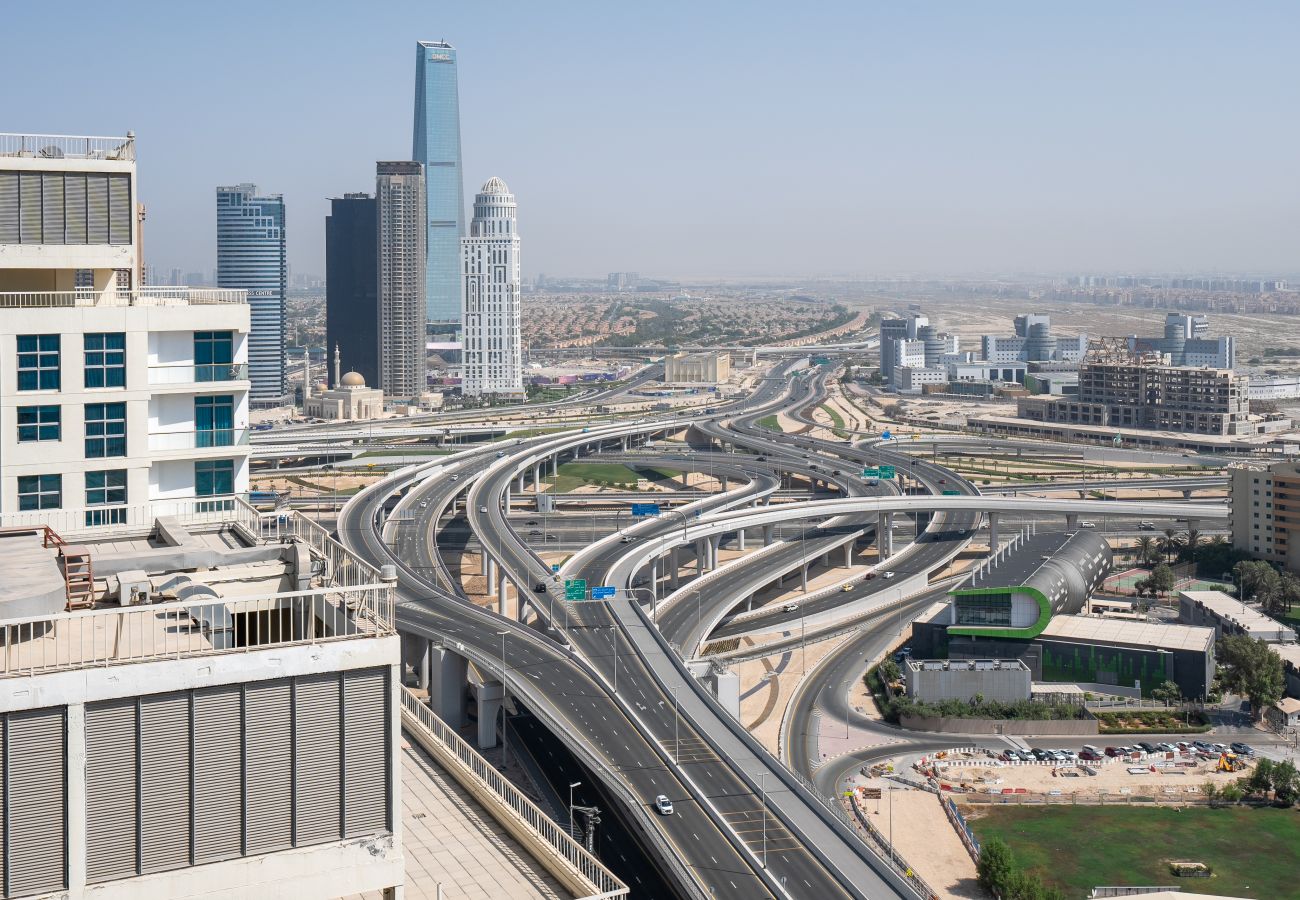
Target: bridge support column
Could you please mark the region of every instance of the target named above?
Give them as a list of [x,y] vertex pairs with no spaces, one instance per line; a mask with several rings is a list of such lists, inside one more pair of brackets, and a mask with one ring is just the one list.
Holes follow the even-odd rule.
[[889,558],[893,555],[893,513],[884,513],[883,519],[878,529],[878,538],[879,556],[881,560]]
[[726,492],[729,487],[729,479],[727,475],[724,474],[720,476],[720,486],[722,492]]
[[486,591],[489,596],[493,595],[496,579],[496,563],[484,550],[483,554],[484,558],[483,572],[486,583]]
[[739,719],[740,713],[740,692],[739,675],[729,670],[718,673],[714,676],[714,693],[720,705],[734,718]]
[[477,736],[479,749],[490,749],[498,744],[496,728],[498,718],[502,712],[504,694],[503,685],[497,681],[490,681],[475,686],[478,709]]
[[621,439],[621,448],[623,452],[627,452],[629,449],[629,440],[627,435],[624,435]]
[[503,501],[504,511],[506,515],[509,515],[511,509],[512,495],[512,491],[510,486],[507,486],[503,493]]
[[1182,495],[1185,500],[1190,500],[1195,490],[1191,489],[1185,489],[1182,491]]
[[702,538],[696,541],[695,545],[695,549],[697,560],[697,575],[703,575],[707,564],[707,541]]
[[432,711],[453,729],[463,728],[466,717],[467,662],[465,658],[446,648],[430,645],[430,654],[432,662],[429,690],[429,704]]
[[558,471],[559,459],[558,454],[550,456],[551,470],[551,474],[553,478],[558,475]]
[[498,577],[497,583],[498,615],[507,616],[507,596],[509,581],[503,572]]
[[657,557],[651,561],[650,570],[650,589],[653,598],[657,598],[659,593],[658,587],[660,576],[660,559]]
[[525,471],[521,471],[518,476],[518,492],[523,493],[525,489]]
[[708,538],[709,552],[709,566],[710,570],[717,569],[719,562],[719,550],[721,542],[721,535],[715,535]]
[[533,472],[532,474],[534,493],[541,493],[541,468],[540,463],[535,463],[533,467]]
[[988,521],[989,543],[990,553],[996,553],[999,547],[999,523],[997,513],[991,512],[987,514],[988,516]]
[[763,526],[763,544],[765,547],[770,545],[774,542],[775,525],[768,524]]
[[830,566],[830,551],[828,551],[821,556],[821,566],[829,568]]
[[737,533],[736,540],[737,550],[741,552],[746,552],[746,538],[745,529],[741,528]]
[[807,581],[809,568],[809,564],[805,563],[800,566],[801,585],[801,589],[805,594],[807,591]]
[[1066,516],[1066,524],[1067,530],[1076,530],[1078,527],[1078,513],[1068,513]]
[[852,541],[844,545],[844,557],[843,566],[847,568],[851,567],[853,563],[852,562],[853,549],[854,545]]
[[678,548],[674,547],[669,554],[669,589],[674,590],[678,589],[680,581],[679,571],[680,563],[679,559]]

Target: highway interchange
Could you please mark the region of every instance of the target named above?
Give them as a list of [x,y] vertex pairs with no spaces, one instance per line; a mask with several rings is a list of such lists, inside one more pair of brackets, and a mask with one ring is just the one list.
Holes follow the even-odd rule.
[[[505,680],[509,694],[566,746],[600,787],[665,884],[680,896],[919,896],[922,891],[855,835],[830,797],[843,777],[883,750],[873,748],[820,764],[817,725],[824,719],[875,736],[895,754],[904,743],[920,753],[953,741],[906,735],[850,709],[847,691],[896,636],[897,627],[944,592],[923,585],[970,543],[981,523],[978,504],[961,509],[956,501],[980,494],[976,486],[940,464],[937,441],[929,461],[877,440],[848,443],[772,431],[758,423],[777,410],[811,427],[811,411],[825,399],[828,368],[806,369],[803,356],[778,363],[744,400],[716,405],[707,416],[692,416],[685,436],[690,452],[636,444],[684,432],[677,418],[596,424],[555,434],[481,445],[403,469],[361,492],[343,508],[338,525],[341,541],[376,566],[396,567],[399,627],[417,648],[422,642],[469,660],[484,679]],[[783,729],[781,761],[763,750],[688,671],[676,648],[689,659],[707,639],[792,629],[817,617],[848,620],[856,631],[801,679]],[[626,464],[706,471],[729,482],[726,490],[686,492],[658,518],[636,520],[612,510],[544,514],[530,509],[526,482],[555,458],[585,454]],[[924,586],[905,599],[890,598],[891,579],[855,580],[847,591],[814,592],[795,609],[769,608],[747,618],[745,607],[757,589],[822,558],[878,542],[889,516],[898,531],[920,530],[885,563],[898,581]],[[492,558],[481,566],[491,592],[513,585],[513,608],[496,596],[493,610],[469,601],[458,568],[468,552]],[[608,602],[565,602],[559,578],[577,578],[618,588]],[[856,470],[884,463],[898,467],[909,494],[899,497],[895,483],[866,484]],[[774,541],[767,549],[717,566],[717,546],[742,534],[755,546]],[[787,508],[798,511],[778,528],[729,528],[728,522]],[[998,499],[1008,510],[1054,508],[1042,500]],[[654,815],[650,802],[661,793],[674,800],[673,816]],[[558,578],[538,553],[569,551]],[[902,528],[905,504],[916,505],[912,526]],[[615,389],[591,396],[602,401],[618,395]],[[656,630],[648,616],[662,602]],[[858,511],[836,512],[835,506],[855,503]]]

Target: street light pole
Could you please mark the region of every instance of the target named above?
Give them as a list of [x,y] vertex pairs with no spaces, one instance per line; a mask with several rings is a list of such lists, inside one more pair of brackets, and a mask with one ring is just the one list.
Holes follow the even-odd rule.
[[674,760],[675,764],[680,765],[680,748],[679,725],[680,720],[677,689],[675,685],[672,690],[674,705],[674,731],[675,741]]
[[508,749],[508,670],[506,666],[506,637],[509,632],[505,631],[498,632],[502,640],[501,660],[502,676],[502,688],[503,692],[502,703],[502,770],[507,769]]
[[767,819],[766,806],[765,780],[766,772],[759,772],[760,782],[760,788],[762,800],[761,806],[762,824],[762,868],[767,869],[766,817]]
[[582,782],[574,782],[569,784],[569,815],[570,835],[573,836],[575,831],[574,812],[574,789],[582,785]]

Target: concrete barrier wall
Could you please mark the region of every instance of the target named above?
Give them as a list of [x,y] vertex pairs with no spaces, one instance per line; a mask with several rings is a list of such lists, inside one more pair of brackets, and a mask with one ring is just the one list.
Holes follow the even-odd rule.
[[1085,736],[1099,734],[1097,720],[1001,720],[946,717],[924,717],[902,716],[899,721],[902,727],[910,730],[967,734],[1036,735],[1070,735]]

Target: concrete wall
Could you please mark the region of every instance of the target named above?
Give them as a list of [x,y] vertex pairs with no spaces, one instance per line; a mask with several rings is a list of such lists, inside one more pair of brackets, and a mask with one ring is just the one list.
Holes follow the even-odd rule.
[[910,663],[904,666],[908,696],[924,702],[952,699],[968,700],[979,694],[988,700],[1007,702],[1029,699],[1031,694],[1031,675],[1027,666],[1008,662],[996,669],[968,669],[961,660],[944,669],[927,669],[923,667],[915,670]]
[[943,717],[922,717],[903,716],[899,719],[901,727],[912,730],[965,734],[1040,735],[1064,735],[1085,736],[1098,734],[1098,724],[1095,719],[1079,720],[1001,720]]

